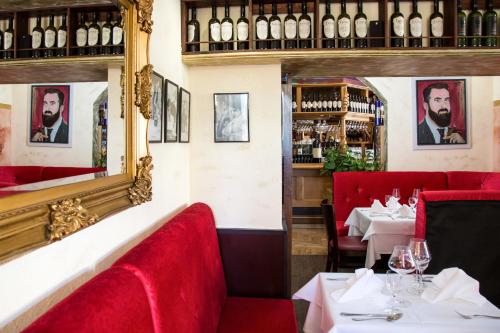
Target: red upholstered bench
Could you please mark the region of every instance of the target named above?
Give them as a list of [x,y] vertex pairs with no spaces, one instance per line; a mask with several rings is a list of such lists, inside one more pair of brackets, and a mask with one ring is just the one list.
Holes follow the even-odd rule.
[[[144,330],[124,330],[131,332],[179,332],[262,333],[298,332],[293,303],[289,300],[228,296],[213,214],[210,208],[205,204],[197,203],[186,209],[119,259],[110,270],[123,270],[131,273],[141,282],[150,308],[131,309],[121,306],[116,306],[116,312],[108,314],[111,320],[120,320],[125,316],[127,320],[136,316],[135,312],[149,311],[153,329],[145,322]],[[82,290],[88,290],[88,284],[100,279],[103,272],[31,325],[26,332],[68,332],[65,327],[74,321],[73,312],[83,313],[81,320],[86,321],[100,320],[100,314],[96,313],[96,306],[92,302],[80,303]],[[85,329],[74,328],[70,332],[123,332],[110,325],[110,329],[92,330],[92,324],[84,325]],[[120,298],[111,299],[106,306],[112,307],[115,302],[131,302],[128,292],[125,287]],[[134,297],[138,297],[135,288],[130,291]],[[114,283],[109,281],[109,289],[115,288]],[[75,304],[72,312],[67,304]],[[57,324],[47,326],[52,321]]]

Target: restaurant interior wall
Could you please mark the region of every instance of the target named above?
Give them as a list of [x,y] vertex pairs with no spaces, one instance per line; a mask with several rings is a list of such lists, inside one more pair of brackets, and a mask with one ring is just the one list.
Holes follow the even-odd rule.
[[[0,303],[0,332],[17,332],[83,283],[108,266],[111,262],[124,253],[157,228],[162,221],[185,207],[189,200],[189,147],[186,143],[151,144],[154,167],[153,172],[153,201],[108,218],[63,240],[41,248],[0,265],[0,293],[2,299]],[[180,56],[180,0],[154,1],[153,19],[154,23],[151,48],[151,59],[156,71],[189,90]]]
[[[212,207],[218,228],[282,229],[281,182],[281,65],[253,65],[251,66],[227,66],[193,67],[188,70],[192,96],[191,117],[190,198],[191,202],[204,201]],[[249,92],[249,132],[250,142],[236,143],[214,143],[214,93],[245,93]]]

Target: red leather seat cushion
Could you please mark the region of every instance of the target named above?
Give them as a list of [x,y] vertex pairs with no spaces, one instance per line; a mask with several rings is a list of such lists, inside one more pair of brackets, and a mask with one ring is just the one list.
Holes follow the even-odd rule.
[[338,244],[339,250],[346,251],[366,251],[367,247],[367,242],[362,242],[362,236],[343,236],[338,238]]
[[[228,297],[224,306],[217,331],[219,333],[295,333],[298,331],[296,322],[293,302],[289,300],[254,298]],[[207,329],[202,332],[209,332]]]
[[130,272],[123,269],[114,267],[103,272],[86,283],[69,296],[64,299],[22,332],[29,333],[37,332],[42,333],[69,333],[93,333],[154,332],[149,303],[143,286],[139,279]]

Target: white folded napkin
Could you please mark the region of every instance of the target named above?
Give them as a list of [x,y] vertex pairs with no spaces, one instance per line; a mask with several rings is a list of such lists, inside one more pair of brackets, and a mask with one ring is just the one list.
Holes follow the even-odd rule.
[[395,197],[391,197],[387,203],[387,208],[391,210],[398,210],[401,206],[401,205]]
[[479,293],[479,282],[466,274],[464,271],[455,267],[453,268],[448,268],[443,270],[436,276],[432,279],[433,285],[426,288],[421,297],[428,302],[433,303],[454,299],[464,300],[479,305],[486,303],[486,298]]
[[404,204],[398,211],[399,215],[400,216],[404,218],[408,217],[411,213],[412,211],[410,207],[408,205]]
[[352,301],[363,298],[367,296],[372,296],[378,293],[382,297],[381,291],[384,286],[384,282],[382,280],[375,276],[373,270],[364,268],[355,270],[355,276],[346,281],[346,285],[344,288],[338,289],[332,292],[331,295],[334,300],[339,303],[343,303]]
[[385,208],[382,204],[378,199],[375,199],[370,208],[370,213],[384,213],[386,212]]

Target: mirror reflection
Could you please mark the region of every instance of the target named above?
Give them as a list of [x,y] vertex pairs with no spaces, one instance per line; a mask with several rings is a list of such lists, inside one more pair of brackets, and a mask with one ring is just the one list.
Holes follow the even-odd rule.
[[0,197],[27,191],[32,191],[125,172],[125,149],[126,132],[121,102],[122,88],[120,83],[121,73],[121,66],[111,64],[108,68],[108,80],[99,82],[74,82],[15,84],[0,84]]

